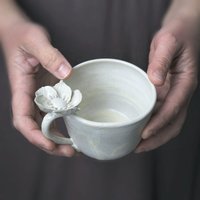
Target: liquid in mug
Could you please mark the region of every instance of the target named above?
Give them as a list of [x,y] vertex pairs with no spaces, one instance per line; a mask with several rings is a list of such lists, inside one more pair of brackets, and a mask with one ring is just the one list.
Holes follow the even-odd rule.
[[81,107],[80,106],[80,110],[77,114],[81,117],[87,120],[94,121],[94,122],[111,123],[125,122],[135,119],[133,118],[137,118],[140,112],[139,108],[131,101],[125,98],[119,98],[118,96],[111,99],[109,98],[103,98],[103,96],[96,98],[92,98],[92,100],[88,101],[90,103],[83,103]]

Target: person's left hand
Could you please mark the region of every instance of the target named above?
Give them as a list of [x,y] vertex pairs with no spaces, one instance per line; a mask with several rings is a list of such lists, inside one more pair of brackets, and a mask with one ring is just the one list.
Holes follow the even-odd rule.
[[157,103],[153,114],[149,122],[143,131],[142,136],[142,140],[134,152],[138,153],[154,149],[164,144],[179,134],[185,120],[190,100],[197,85],[197,56],[198,48],[194,43],[198,43],[196,34],[197,32],[195,24],[189,23],[187,24],[185,21],[180,19],[166,25],[156,34],[152,41],[149,56],[149,64],[147,72],[150,79],[157,89]]

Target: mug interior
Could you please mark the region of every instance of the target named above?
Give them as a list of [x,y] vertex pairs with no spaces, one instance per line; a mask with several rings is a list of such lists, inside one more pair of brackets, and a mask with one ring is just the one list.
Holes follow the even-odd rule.
[[147,77],[146,73],[137,67],[130,63],[114,59],[97,59],[82,63],[74,67],[72,75],[67,79],[65,81],[73,90],[78,89],[81,91],[83,98],[81,103],[79,106],[80,110],[76,112],[77,116],[91,122],[104,123],[130,123],[138,120],[145,117],[149,113],[150,113],[154,106],[156,98],[156,94],[155,89],[153,85]]

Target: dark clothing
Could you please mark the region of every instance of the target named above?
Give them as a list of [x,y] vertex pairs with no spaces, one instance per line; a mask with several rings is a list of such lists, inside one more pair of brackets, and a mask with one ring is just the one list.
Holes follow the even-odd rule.
[[[1,93],[0,114],[0,200],[106,200],[195,200],[200,199],[200,124],[198,120],[200,116],[200,109],[197,105],[200,98],[199,88],[193,99],[183,131],[178,137],[167,144],[151,152],[139,154],[132,153],[121,159],[108,162],[100,162],[82,155],[68,159],[48,155],[32,145],[13,129],[10,120],[10,101],[9,92],[5,71],[2,67],[3,63],[0,63],[0,89]],[[159,28],[162,18],[169,4],[168,0],[89,0],[60,0],[56,1],[44,0],[20,0],[19,3],[33,20],[45,26],[51,36],[53,45],[61,51],[69,61],[73,65],[89,59],[106,57],[122,59],[133,63],[146,70],[148,62],[149,45],[154,34]]]

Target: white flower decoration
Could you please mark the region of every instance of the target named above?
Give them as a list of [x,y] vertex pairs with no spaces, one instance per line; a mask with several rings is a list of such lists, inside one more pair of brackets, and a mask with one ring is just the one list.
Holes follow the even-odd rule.
[[35,98],[34,100],[37,105],[40,109],[41,110],[47,113],[52,112],[69,114],[77,110],[77,107],[80,103],[82,99],[82,95],[80,91],[76,90],[72,91],[70,87],[61,80],[61,81],[54,86],[53,87],[49,86],[42,87],[35,92]]

